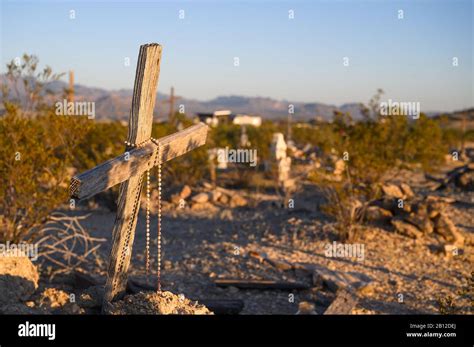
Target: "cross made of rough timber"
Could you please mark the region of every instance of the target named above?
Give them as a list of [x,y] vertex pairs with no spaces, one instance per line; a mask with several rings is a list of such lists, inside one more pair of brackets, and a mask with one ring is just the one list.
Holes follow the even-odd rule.
[[110,253],[104,299],[103,310],[114,299],[120,297],[125,292],[127,281],[127,273],[130,262],[139,206],[141,190],[145,171],[159,164],[170,160],[205,144],[208,130],[208,126],[202,123],[192,126],[181,131],[159,139],[155,141],[151,141],[153,114],[160,68],[161,53],[162,49],[159,44],[147,44],[141,46],[139,52],[128,132],[128,143],[135,144],[132,148],[128,147],[125,153],[72,178],[70,189],[71,196],[78,199],[89,198],[120,183],[117,212],[112,236],[113,240],[112,248]]

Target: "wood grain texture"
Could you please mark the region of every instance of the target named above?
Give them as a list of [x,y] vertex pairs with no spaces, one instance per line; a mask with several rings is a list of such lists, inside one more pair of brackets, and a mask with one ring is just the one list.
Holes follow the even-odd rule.
[[283,282],[268,280],[251,280],[229,279],[216,279],[214,282],[217,286],[222,287],[227,287],[232,286],[237,288],[246,289],[260,289],[265,290],[269,289],[286,290],[303,290],[311,288],[307,284],[303,283],[293,282]]
[[[155,161],[154,154],[157,149],[158,145],[153,142],[150,142],[141,147],[131,150],[92,169],[73,177],[71,184],[71,196],[78,199],[88,198],[127,180],[131,177],[141,174],[152,167]],[[159,139],[160,154],[156,161],[156,163],[169,161],[205,144],[209,127],[203,123],[199,123],[174,134]]]
[[155,105],[158,81],[159,77],[162,48],[159,44],[147,44],[140,47],[137,66],[131,112],[129,120],[129,125],[128,142],[139,144],[149,139],[151,136],[153,117],[153,112]]
[[351,314],[352,310],[356,305],[358,301],[357,296],[352,292],[345,289],[340,289],[337,293],[336,297],[329,307],[328,307],[324,313],[324,315],[330,315],[339,314],[344,315]]
[[[141,173],[130,178],[122,183],[119,191],[117,215],[114,225],[112,240],[112,247],[110,255],[104,297],[103,312],[107,312],[108,303],[125,292],[127,280],[127,274],[131,256],[139,206],[139,202],[143,178]],[[153,119],[153,114],[160,68],[161,52],[161,46],[157,44],[147,44],[140,47],[136,73],[132,106],[129,122],[128,141],[132,143],[139,144],[149,139],[151,135]]]

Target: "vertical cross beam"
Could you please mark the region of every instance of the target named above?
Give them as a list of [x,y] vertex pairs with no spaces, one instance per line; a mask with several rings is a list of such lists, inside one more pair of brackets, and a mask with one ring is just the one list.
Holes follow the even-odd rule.
[[[127,274],[132,252],[132,248],[139,209],[140,196],[144,174],[133,176],[121,184],[119,192],[117,214],[113,231],[112,247],[109,259],[107,278],[105,289],[103,310],[106,310],[109,302],[124,294],[127,282]],[[133,144],[139,144],[150,139],[152,130],[153,117],[160,66],[162,47],[157,44],[147,44],[140,47],[137,66],[131,112],[129,120],[128,141]]]

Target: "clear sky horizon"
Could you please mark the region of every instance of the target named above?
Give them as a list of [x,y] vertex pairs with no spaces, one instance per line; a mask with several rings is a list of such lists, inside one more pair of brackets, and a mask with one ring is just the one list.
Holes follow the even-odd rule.
[[[132,89],[138,49],[141,44],[155,42],[164,45],[158,92],[169,93],[170,86],[174,86],[178,95],[199,100],[208,100],[221,95],[259,96],[291,101],[316,102],[338,105],[351,102],[367,102],[379,87],[385,91],[384,99],[420,102],[422,111],[452,111],[474,106],[473,31],[473,0],[348,1],[133,1],[19,1],[1,0],[0,72],[5,73],[5,63],[25,53],[38,55],[41,64],[47,64],[57,72],[75,71],[75,83],[109,89]],[[239,57],[240,66],[234,66],[234,58]],[[458,58],[458,67],[453,66],[453,57]],[[70,10],[75,10],[75,19],[70,18]],[[294,19],[289,18],[289,10],[294,10]],[[349,58],[349,66],[344,66],[344,57]],[[130,66],[125,66],[126,57],[130,57]],[[180,19],[180,10],[184,10],[184,19]],[[399,19],[399,10],[403,11],[403,19]]]

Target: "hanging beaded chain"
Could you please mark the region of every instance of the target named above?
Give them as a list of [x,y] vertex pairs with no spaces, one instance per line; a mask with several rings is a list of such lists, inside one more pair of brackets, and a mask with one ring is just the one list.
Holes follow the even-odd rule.
[[148,169],[146,173],[146,280],[147,284],[149,283],[149,279],[150,259],[150,170]]
[[157,276],[157,291],[160,292],[161,290],[161,204],[162,182],[161,159],[160,147],[158,144],[158,152],[160,156],[160,160],[159,160],[157,168],[158,174],[158,211],[157,242],[158,250],[157,259],[158,263]]
[[[154,166],[157,166],[158,180],[158,200],[157,204],[158,210],[157,237],[157,252],[158,250],[157,259],[157,291],[161,292],[161,218],[161,207],[162,185],[161,155],[159,142],[153,138],[149,139],[158,146],[154,162]],[[147,169],[146,174],[146,281],[149,282],[150,258],[150,186],[150,169]],[[127,141],[125,141],[127,148],[134,148],[140,146]],[[158,166],[155,164],[159,156]]]

